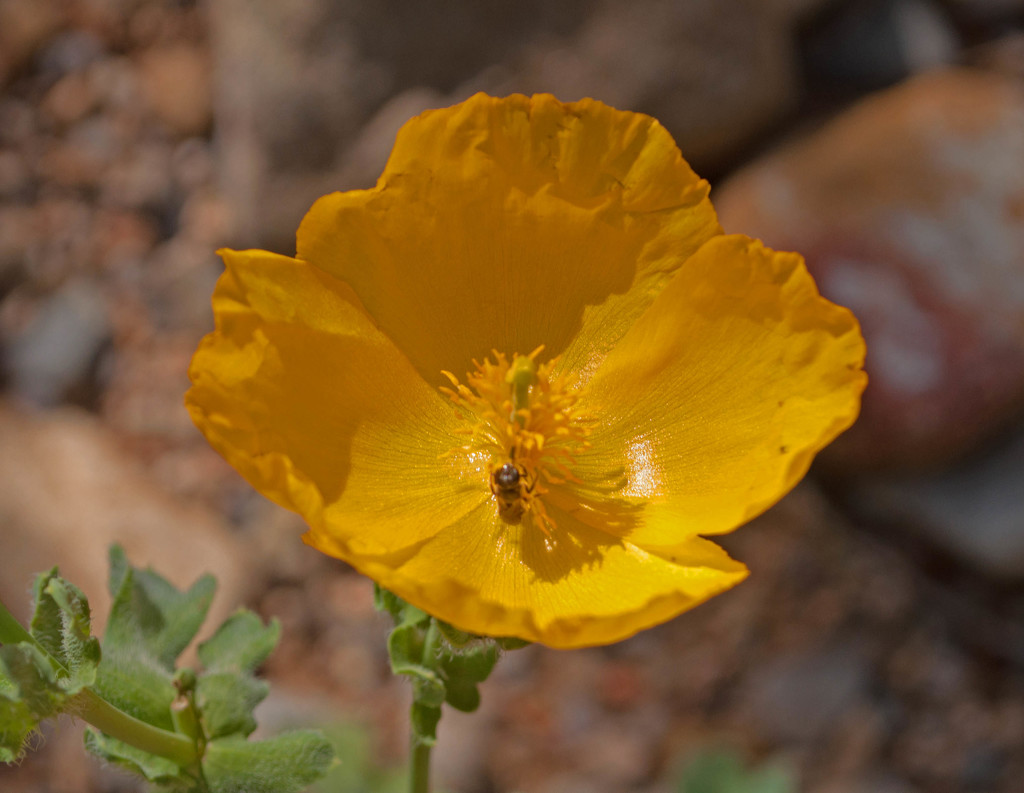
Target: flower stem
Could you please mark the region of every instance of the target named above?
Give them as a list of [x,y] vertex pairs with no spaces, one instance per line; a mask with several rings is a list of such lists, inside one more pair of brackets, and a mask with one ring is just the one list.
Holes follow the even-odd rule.
[[[199,759],[195,743],[187,736],[167,731],[144,722],[122,711],[87,688],[70,698],[67,711],[82,719],[101,731],[138,749],[167,758],[184,769],[195,766]],[[31,644],[46,654],[60,674],[68,675],[68,670],[55,658],[17,621],[4,604],[0,600],[0,645],[26,643]]]
[[414,736],[412,744],[411,766],[410,773],[410,793],[430,793],[430,758],[431,746],[418,741]]
[[[432,745],[419,736],[414,727],[412,731],[411,744],[410,773],[410,793],[430,793],[430,757]],[[438,663],[438,652],[442,634],[435,618],[431,618],[425,636],[421,664],[428,669],[436,670]]]

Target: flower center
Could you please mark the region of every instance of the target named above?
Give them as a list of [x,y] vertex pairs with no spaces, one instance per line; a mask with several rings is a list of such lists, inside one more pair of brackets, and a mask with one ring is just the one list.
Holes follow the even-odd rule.
[[486,453],[490,462],[490,488],[503,518],[514,523],[531,513],[535,524],[549,537],[555,525],[545,508],[542,497],[554,485],[579,481],[570,470],[575,455],[586,448],[590,422],[579,416],[575,410],[578,394],[569,387],[565,376],[552,377],[553,361],[538,365],[535,360],[544,347],[539,347],[528,355],[514,355],[510,361],[504,354],[495,351],[481,363],[474,360],[475,370],[467,375],[465,385],[449,372],[443,372],[453,386],[440,388],[460,408],[460,415],[469,421],[463,432],[470,440],[460,448],[465,453]]

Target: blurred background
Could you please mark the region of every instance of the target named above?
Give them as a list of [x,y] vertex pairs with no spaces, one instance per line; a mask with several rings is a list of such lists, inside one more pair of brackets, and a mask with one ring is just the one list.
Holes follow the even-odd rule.
[[[135,562],[152,564],[183,586],[207,569],[220,576],[220,615],[243,603],[283,621],[285,639],[264,670],[275,688],[260,713],[266,729],[347,721],[352,769],[384,786],[382,771],[405,757],[407,689],[389,674],[384,648],[387,620],[373,612],[370,583],[301,544],[302,522],[256,496],[195,432],[182,406],[189,356],[212,323],[209,303],[222,245],[294,253],[294,230],[307,207],[323,192],[373,185],[402,121],[426,108],[451,104],[475,92],[549,91],[565,101],[587,96],[659,117],[712,188],[723,226],[805,254],[825,295],[856,310],[868,340],[870,381],[861,421],[819,460],[809,479],[775,509],[724,541],[753,571],[747,583],[690,614],[613,647],[565,653],[534,647],[507,655],[483,690],[484,707],[472,716],[446,712],[435,762],[440,787],[467,793],[670,793],[680,789],[679,763],[706,747],[727,747],[746,763],[781,762],[813,793],[1021,792],[1024,778],[1024,2],[1020,0],[525,0],[505,3],[468,0],[0,0],[0,597],[24,617],[32,573],[58,563],[103,612],[107,543],[118,539]],[[66,720],[43,736],[44,747],[17,768],[0,768],[0,789],[17,793],[136,791],[135,782],[85,756],[75,726]],[[373,790],[354,779],[324,790]]]

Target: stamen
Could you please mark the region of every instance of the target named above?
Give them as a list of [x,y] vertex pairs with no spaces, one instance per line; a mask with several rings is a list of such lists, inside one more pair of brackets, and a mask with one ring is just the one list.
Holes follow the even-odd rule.
[[449,372],[442,372],[453,387],[440,387],[459,409],[467,424],[458,434],[468,436],[468,443],[461,450],[487,453],[491,460],[489,485],[501,517],[515,524],[525,516],[551,540],[556,526],[545,507],[543,497],[552,486],[579,481],[571,472],[576,454],[586,448],[590,422],[576,414],[575,408],[578,397],[563,377],[552,378],[553,360],[538,366],[536,359],[543,349],[541,345],[527,356],[515,355],[510,362],[504,354],[492,350],[493,360],[473,361],[475,371],[467,375],[465,385]]

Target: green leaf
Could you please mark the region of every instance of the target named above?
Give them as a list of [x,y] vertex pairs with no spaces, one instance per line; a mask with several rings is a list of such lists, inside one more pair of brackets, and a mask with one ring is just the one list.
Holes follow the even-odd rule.
[[262,741],[248,741],[238,738],[227,738],[211,742],[208,746],[203,764],[203,773],[211,793],[297,793],[325,774],[333,759],[334,751],[330,744],[321,733],[314,731],[296,731]]
[[501,637],[496,639],[496,641],[500,649],[508,651],[525,648],[531,644],[531,642],[526,640],[515,637]]
[[472,712],[478,708],[481,698],[477,684],[487,679],[499,658],[499,650],[496,644],[489,640],[468,645],[459,651],[442,653],[440,667],[442,676],[446,683],[446,700],[452,707],[464,712]]
[[9,699],[19,699],[18,687],[13,681],[6,676],[3,667],[0,667],[0,695]]
[[476,640],[478,640],[482,637],[461,630],[441,620],[437,620],[437,624],[446,642],[450,645],[457,648],[461,648]]
[[119,766],[152,782],[165,785],[175,783],[184,784],[190,788],[193,780],[182,772],[176,763],[133,747],[126,743],[92,729],[86,729],[84,737],[85,748],[94,755],[105,761]]
[[59,577],[56,567],[37,576],[34,585],[35,609],[30,625],[30,634],[50,658],[63,687],[70,693],[75,693],[93,682],[101,654],[99,641],[90,633],[91,616],[88,602],[84,594],[74,585]]
[[63,622],[60,607],[45,591],[50,582],[58,577],[59,573],[58,568],[54,567],[46,573],[42,573],[36,576],[33,586],[34,611],[30,624],[30,633],[40,644],[51,657],[59,660],[61,653],[63,641]]
[[197,699],[207,737],[218,738],[234,734],[249,735],[257,724],[253,714],[254,707],[265,698],[269,687],[252,676],[251,672],[263,662],[276,645],[280,637],[280,624],[275,620],[265,626],[257,615],[247,610],[241,610],[233,615],[221,625],[211,638],[198,646],[199,657],[207,670],[198,678]]
[[429,622],[431,618],[429,614],[410,604],[406,604],[403,608],[398,626],[422,626]]
[[174,729],[170,706],[177,694],[171,673],[147,656],[141,645],[135,650],[121,646],[112,651],[105,651],[100,663],[93,689],[99,696],[126,713],[155,726],[168,730]]
[[175,660],[192,640],[204,621],[216,588],[216,580],[210,575],[201,576],[188,590],[181,592],[165,579],[153,571],[133,568],[127,565],[123,550],[115,544],[110,551],[111,570],[110,583],[114,603],[103,644],[108,651],[119,649],[127,644],[142,643],[148,655],[169,671],[173,670]]
[[393,593],[381,587],[375,581],[374,586],[374,605],[377,611],[387,611],[392,617],[396,624],[401,621],[401,617],[402,611],[408,604],[403,600]]
[[440,706],[433,707],[414,701],[410,711],[412,731],[416,741],[425,745],[432,746],[436,743],[436,729],[441,717],[441,710]]
[[387,641],[391,666],[393,674],[415,674],[417,669],[422,668],[421,664],[423,653],[424,633],[418,626],[411,624],[403,624],[392,630]]
[[411,677],[413,681],[415,700],[430,707],[439,707],[445,701],[445,688],[444,681],[437,672],[422,663],[424,648],[424,638],[423,631],[417,624],[403,624],[395,628],[388,637],[389,654],[393,673]]
[[37,729],[39,722],[33,715],[27,705],[19,700],[16,696],[12,697],[5,693],[0,693],[0,762],[7,763],[13,763],[20,759],[30,736]]
[[781,766],[773,766],[760,769],[748,775],[746,793],[796,793],[798,787],[794,774],[785,767]]
[[68,678],[62,681],[63,686],[70,692],[74,693],[91,684],[95,679],[98,665],[101,659],[101,650],[99,640],[91,635],[91,621],[90,608],[86,597],[76,586],[61,578],[54,577],[48,581],[40,596],[55,604],[60,614],[62,624],[61,647],[55,656],[68,673]]
[[174,661],[194,637],[206,616],[216,585],[212,576],[203,576],[187,591],[181,592],[154,571],[134,569],[127,561],[122,549],[115,545],[110,550],[110,587],[114,600],[103,643],[103,657],[98,668],[95,689],[100,696],[130,715],[167,730],[174,729],[169,707],[177,694],[173,684]]
[[748,772],[741,757],[734,751],[727,749],[708,749],[698,754],[690,760],[681,777],[678,789],[679,793],[796,793],[798,783],[790,770],[781,764],[767,765]]
[[205,734],[209,738],[219,738],[234,734],[249,735],[257,726],[253,713],[254,708],[265,698],[269,690],[269,684],[247,675],[242,675],[232,672],[216,672],[202,675],[198,679],[196,697]]
[[68,699],[68,693],[60,685],[58,675],[49,658],[35,646],[26,642],[15,645],[5,645],[0,648],[0,674],[8,683],[5,688],[14,688],[17,692],[17,698],[26,705],[33,716],[40,720],[58,712],[61,706]]
[[456,679],[477,682],[481,682],[487,679],[497,662],[499,655],[499,650],[495,644],[487,642],[470,646],[458,652],[445,653],[442,658],[441,667],[446,678],[450,680]]
[[[198,651],[206,668],[198,677],[189,669],[174,670],[177,657],[196,634],[208,610],[215,584],[211,577],[203,577],[183,593],[153,571],[132,568],[120,547],[111,549],[110,587],[114,597],[101,657],[99,641],[90,635],[90,609],[82,592],[58,576],[56,569],[40,576],[35,583],[36,606],[30,632],[26,631],[0,602],[0,632],[7,644],[0,646],[0,760],[16,760],[39,721],[68,710],[111,734],[93,730],[86,733],[87,749],[107,761],[121,766],[174,793],[286,793],[299,790],[323,775],[333,756],[332,746],[317,732],[296,733],[261,742],[248,742],[243,738],[255,729],[254,708],[267,695],[268,685],[252,675],[273,649],[281,633],[276,620],[265,626],[256,615],[242,611],[230,617]],[[411,610],[403,612],[412,626],[423,618]],[[443,684],[437,677],[419,685],[439,687],[443,699]]]
[[412,676],[414,701],[427,706],[440,708],[446,698],[446,687],[444,682],[436,673],[423,667],[404,673]]
[[457,681],[447,683],[445,701],[455,709],[467,713],[475,711],[481,703],[481,696],[477,685],[470,682]]
[[0,646],[0,760],[11,763],[20,756],[28,738],[43,720],[61,713],[70,698],[94,680],[100,656],[99,642],[90,635],[90,614],[87,600],[80,590],[59,577],[56,568],[36,578],[34,589],[36,603],[29,636],[34,640]]
[[56,669],[44,652],[31,643],[24,643],[0,646],[0,679],[2,683],[0,697],[0,761],[13,762],[22,754],[28,737],[35,731],[42,720],[59,713],[69,696],[59,683]]
[[236,671],[253,672],[265,661],[279,641],[281,632],[279,621],[273,620],[265,626],[256,614],[247,610],[240,610],[227,619],[209,639],[199,645],[198,654],[201,662],[208,671]]
[[430,615],[418,608],[408,603],[393,593],[374,584],[374,604],[378,611],[386,611],[391,614],[396,626],[409,625],[420,625],[431,619]]

